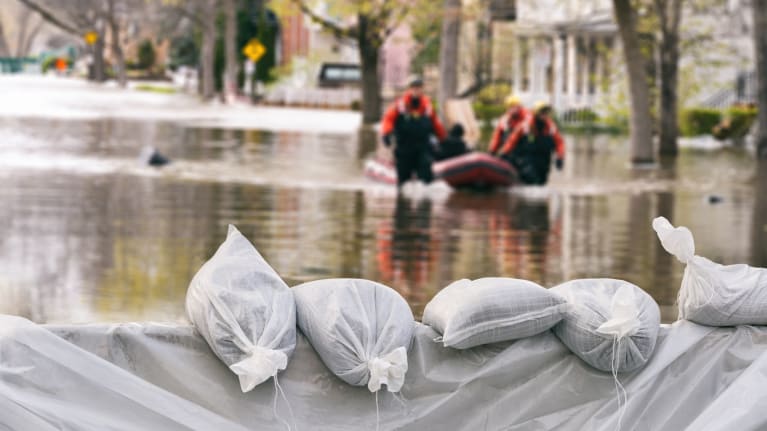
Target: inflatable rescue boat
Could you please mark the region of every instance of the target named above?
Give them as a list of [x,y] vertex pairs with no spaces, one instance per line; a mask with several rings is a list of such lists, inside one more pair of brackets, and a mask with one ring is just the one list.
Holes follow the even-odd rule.
[[[482,188],[505,187],[513,185],[517,180],[516,170],[507,162],[484,152],[471,152],[466,154],[433,163],[432,167],[435,179],[442,179],[453,188]],[[393,161],[376,158],[367,160],[364,169],[365,176],[374,180],[390,184],[397,184],[396,168]]]

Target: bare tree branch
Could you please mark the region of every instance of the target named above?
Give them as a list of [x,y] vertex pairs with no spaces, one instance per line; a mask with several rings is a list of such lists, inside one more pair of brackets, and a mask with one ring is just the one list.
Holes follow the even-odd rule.
[[315,12],[301,0],[290,0],[299,7],[302,12],[310,17],[311,20],[321,25],[332,32],[336,37],[351,38],[356,39],[358,36],[358,31],[354,28],[345,28],[340,26],[336,23],[326,18],[321,16]]
[[74,35],[80,36],[82,34],[82,30],[74,27],[62,21],[50,12],[41,6],[33,0],[17,0],[22,4],[38,13],[43,19],[61,29],[65,31]]

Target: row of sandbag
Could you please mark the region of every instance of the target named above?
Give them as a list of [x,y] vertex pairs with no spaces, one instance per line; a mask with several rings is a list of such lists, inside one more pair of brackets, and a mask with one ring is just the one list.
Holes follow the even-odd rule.
[[[413,334],[413,316],[403,298],[392,289],[369,280],[331,279],[305,283],[290,289],[244,236],[231,225],[227,239],[193,279],[187,295],[187,314],[216,355],[239,376],[242,390],[247,391],[285,368],[296,343],[296,324],[300,328],[330,371],[350,384],[363,385],[376,392],[384,383],[389,391],[397,391],[403,383],[407,365],[407,351]],[[577,355],[597,369],[615,372],[632,371],[646,363],[654,349],[660,319],[657,305],[648,294],[636,286],[622,280],[604,279],[576,280],[548,289],[528,281],[505,278],[486,278],[477,280],[460,280],[440,291],[426,307],[422,321],[441,335],[435,340],[449,347],[462,349],[484,344],[527,337],[551,329]],[[767,293],[761,293],[766,281],[765,270],[744,265],[721,266],[695,255],[692,234],[685,228],[674,228],[666,219],[658,218],[652,223],[666,249],[688,265],[680,292],[680,317],[706,325],[767,324]]]
[[[248,391],[285,368],[296,344],[296,327],[300,328],[329,370],[352,385],[367,385],[372,392],[384,385],[394,393],[401,388],[407,368],[407,352],[413,335],[414,319],[407,302],[393,289],[368,280],[352,279],[331,279],[308,282],[290,289],[253,246],[236,228],[230,226],[227,238],[214,255],[196,274],[187,293],[186,307],[189,318],[217,356],[238,376],[243,391]],[[423,323],[431,326],[442,336],[435,340],[449,347],[463,349],[479,345],[528,337],[555,327],[555,332],[569,348],[591,365],[601,370],[628,371],[645,364],[654,347],[659,321],[658,307],[646,293],[630,283],[610,279],[576,280],[549,290],[529,281],[506,278],[485,278],[473,281],[460,280],[440,291],[425,309]]]

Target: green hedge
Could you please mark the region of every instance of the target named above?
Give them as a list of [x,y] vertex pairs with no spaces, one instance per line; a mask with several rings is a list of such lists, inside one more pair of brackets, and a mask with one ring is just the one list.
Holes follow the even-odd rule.
[[758,112],[755,107],[742,106],[734,106],[728,109],[726,115],[730,123],[730,138],[734,138],[737,139],[746,136],[756,120],[756,116]]
[[493,120],[501,116],[505,112],[505,108],[503,104],[499,105],[488,105],[477,102],[473,103],[473,107],[476,117],[481,121],[486,124],[490,124]]
[[706,134],[711,134],[715,126],[720,123],[722,116],[721,112],[717,109],[705,108],[689,108],[681,111],[679,119],[679,125],[680,133],[684,136],[696,136]]
[[511,90],[510,85],[503,83],[487,85],[478,92],[473,105],[475,114],[479,120],[483,122],[485,126],[489,126],[492,121],[502,115],[506,109],[504,103],[506,97],[510,94]]

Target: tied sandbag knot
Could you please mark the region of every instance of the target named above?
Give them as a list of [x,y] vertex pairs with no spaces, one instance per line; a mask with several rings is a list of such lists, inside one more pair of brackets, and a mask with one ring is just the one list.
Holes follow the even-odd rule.
[[269,349],[254,345],[249,350],[249,355],[244,359],[239,362],[232,364],[230,368],[239,378],[241,389],[244,393],[251,390],[256,386],[286,368],[288,358],[286,354],[281,351]]
[[639,318],[639,311],[637,307],[634,292],[629,286],[621,286],[612,298],[611,307],[611,317],[597,328],[596,332],[600,334],[613,337],[617,340],[636,334],[641,325]]
[[368,366],[370,373],[370,377],[368,383],[368,389],[372,392],[377,392],[381,387],[385,383],[389,392],[397,392],[401,389],[408,368],[406,351],[404,347],[398,347],[391,352],[381,357],[374,358],[368,361]]
[[687,264],[695,255],[695,248],[693,236],[691,232],[688,228],[682,226],[678,227],[674,227],[665,217],[658,217],[653,220],[652,225],[657,234],[662,245],[666,251],[673,255],[682,263]]

